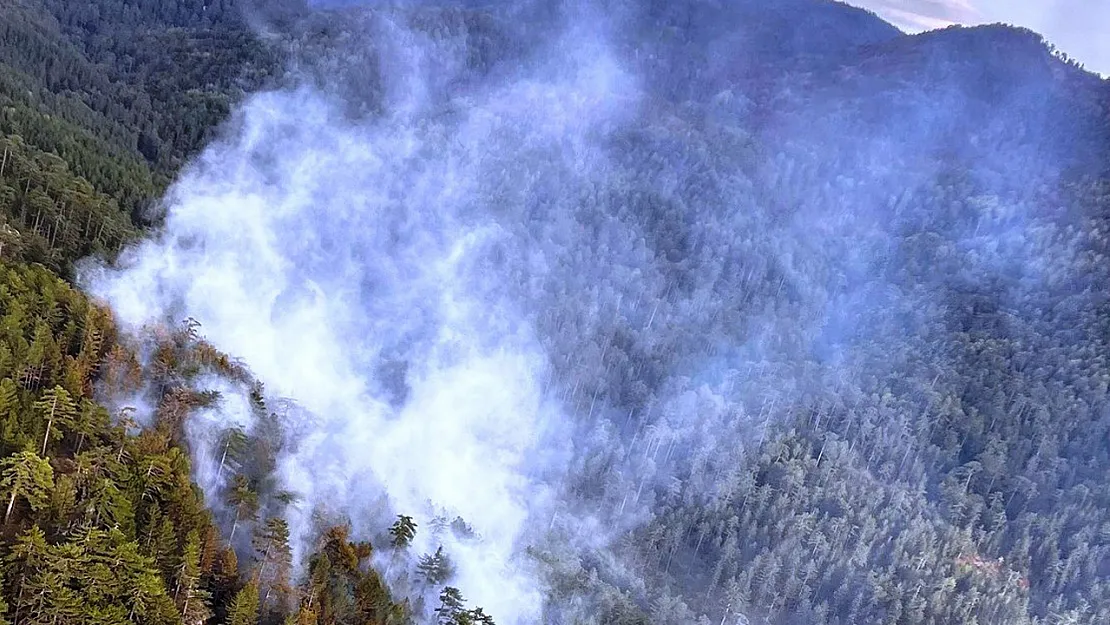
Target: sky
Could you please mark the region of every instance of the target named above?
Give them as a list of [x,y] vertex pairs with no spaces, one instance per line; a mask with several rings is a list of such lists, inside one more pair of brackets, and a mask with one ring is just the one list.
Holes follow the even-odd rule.
[[1090,69],[1110,77],[1110,0],[851,0],[850,3],[870,9],[909,33],[947,26],[954,23],[969,24],[1004,22],[1029,28],[1042,34],[1058,48]]

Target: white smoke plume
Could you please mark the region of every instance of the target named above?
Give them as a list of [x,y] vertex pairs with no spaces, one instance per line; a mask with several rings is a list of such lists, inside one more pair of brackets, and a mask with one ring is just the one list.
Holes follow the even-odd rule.
[[[826,2],[648,2],[623,14],[620,2],[585,3],[557,18],[527,3],[506,11],[497,26],[467,24],[461,13],[377,12],[349,21],[344,47],[297,59],[307,78],[299,85],[250,97],[227,129],[170,190],[163,230],[123,256],[117,268],[88,268],[84,284],[111,304],[125,330],[193,317],[212,344],[242,361],[264,385],[269,400],[290,399],[277,469],[280,486],[301,498],[285,510],[301,556],[322,520],[349,519],[356,535],[378,539],[398,512],[420,524],[413,553],[431,552],[442,541],[460,570],[453,583],[501,624],[559,622],[565,607],[545,604],[550,578],[537,562],[555,553],[570,577],[600,571],[644,603],[671,593],[697,595],[716,619],[731,613],[716,594],[721,567],[697,560],[701,540],[672,523],[656,542],[669,550],[616,544],[652,515],[725,511],[745,477],[745,453],[775,438],[775,424],[797,416],[816,427],[836,407],[851,406],[851,391],[863,377],[877,380],[944,321],[946,301],[938,286],[899,279],[899,267],[948,262],[950,273],[1042,280],[1019,204],[998,199],[1027,193],[1022,184],[1053,161],[1037,143],[1002,158],[976,145],[1006,145],[1009,128],[996,109],[979,107],[952,88],[941,107],[916,92],[890,93],[890,112],[855,111],[842,91],[871,88],[848,72],[771,86],[758,81],[759,69],[795,52],[819,58],[903,35],[879,21]],[[944,223],[946,240],[963,243],[937,247],[929,214],[917,209],[950,174],[921,165],[920,156],[948,145],[957,119],[983,120],[961,161],[997,217]],[[254,419],[250,403],[222,387],[226,400],[188,424],[198,481],[212,498],[229,476],[220,470],[219,429]],[[459,515],[482,537],[433,536],[431,520]],[[697,620],[664,600],[668,624]],[[512,11],[544,15],[542,24],[527,23]],[[926,386],[935,371],[906,382]]]
[[[436,549],[427,523],[440,511],[465,518],[482,539],[447,545],[458,568],[456,585],[503,624],[537,621],[543,595],[519,552],[530,524],[546,525],[556,508],[560,480],[569,462],[570,433],[549,385],[548,359],[529,315],[510,296],[514,282],[551,271],[542,250],[523,250],[503,216],[530,210],[533,166],[553,167],[584,181],[601,166],[597,142],[636,107],[636,83],[611,56],[600,33],[572,26],[551,52],[559,66],[486,84],[443,102],[430,93],[465,60],[465,43],[449,37],[434,41],[385,15],[372,21],[381,50],[385,114],[371,119],[349,119],[339,101],[320,90],[304,87],[255,95],[243,105],[228,136],[210,146],[170,190],[163,231],[126,254],[117,268],[93,270],[85,279],[92,292],[108,301],[125,329],[193,317],[208,342],[242,360],[273,397],[289,398],[303,409],[287,428],[286,450],[277,462],[281,486],[301,498],[287,513],[298,552],[309,544],[317,515],[347,517],[362,536],[381,532],[395,513],[413,514],[421,525],[414,547],[419,553]],[[221,426],[249,426],[249,406],[224,388],[226,401],[188,427],[200,482],[212,494],[228,477],[216,467],[220,455],[214,438]],[[377,375],[383,363],[403,363],[403,389]],[[528,267],[506,267],[508,247],[525,254]]]

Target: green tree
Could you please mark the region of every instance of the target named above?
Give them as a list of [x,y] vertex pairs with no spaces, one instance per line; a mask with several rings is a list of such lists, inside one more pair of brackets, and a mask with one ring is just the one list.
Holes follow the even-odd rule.
[[26,437],[20,425],[20,403],[17,384],[11,378],[4,378],[0,383],[0,442],[7,451],[20,448],[26,443]]
[[428,585],[433,586],[437,586],[450,580],[454,575],[454,566],[450,558],[443,550],[442,546],[439,546],[434,554],[426,555],[422,556],[417,565],[418,574],[423,578]]
[[259,589],[256,583],[250,582],[236,594],[231,604],[228,614],[228,625],[257,625],[260,617],[260,604]]
[[200,535],[197,530],[192,530],[187,537],[180,564],[177,573],[177,581],[174,593],[174,599],[180,609],[183,622],[187,625],[203,625],[212,615],[208,602],[211,598],[210,593],[201,587],[201,580],[200,559],[201,553]]
[[77,419],[77,407],[70,394],[62,386],[56,386],[43,393],[40,399],[34,403],[34,409],[46,420],[46,431],[43,439],[41,455],[46,455],[47,444],[52,438],[59,439],[63,436],[61,430],[52,430],[55,423],[69,427],[75,426]]
[[458,588],[449,586],[444,588],[439,597],[440,605],[433,611],[437,616],[437,622],[441,625],[457,625],[458,619],[464,612],[463,608],[465,601],[461,592]]
[[269,519],[256,531],[253,542],[259,558],[255,581],[262,593],[262,606],[268,606],[272,598],[276,604],[283,607],[291,591],[290,580],[292,561],[288,526],[284,519],[274,517]]
[[228,541],[233,542],[238,525],[242,521],[255,521],[259,505],[258,495],[252,487],[248,478],[241,474],[236,474],[226,492],[226,501],[232,507],[233,515],[233,523]]
[[25,451],[0,461],[0,489],[10,494],[4,517],[4,523],[8,521],[18,496],[26,500],[32,509],[36,511],[48,505],[50,493],[54,486],[54,474],[50,462],[31,451]]
[[398,515],[397,521],[389,528],[389,532],[392,537],[392,545],[396,548],[406,548],[414,538],[416,533],[417,525],[411,516],[402,515]]

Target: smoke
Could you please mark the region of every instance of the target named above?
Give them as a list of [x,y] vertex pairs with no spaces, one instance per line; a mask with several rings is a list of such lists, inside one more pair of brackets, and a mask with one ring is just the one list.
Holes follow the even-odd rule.
[[[892,371],[945,321],[939,286],[906,280],[916,264],[945,263],[946,273],[1043,281],[1042,255],[1025,237],[1029,207],[1016,201],[1032,171],[1044,180],[1041,144],[993,158],[1022,129],[993,107],[970,100],[945,83],[932,98],[892,91],[882,117],[852,106],[850,93],[869,93],[868,76],[852,68],[756,89],[738,77],[796,53],[822,59],[901,36],[886,25],[838,5],[808,2],[716,4],[585,2],[548,10],[526,3],[488,12],[418,9],[343,13],[345,31],[330,40],[294,40],[298,85],[252,96],[167,195],[165,224],[157,236],[124,253],[116,267],[86,266],[83,279],[90,291],[108,301],[125,331],[195,317],[206,340],[242,361],[263,384],[272,406],[286,399],[275,476],[299,500],[284,510],[300,558],[323,521],[349,520],[356,535],[379,538],[396,514],[411,514],[420,525],[414,555],[445,547],[459,568],[454,584],[502,624],[556,622],[577,608],[597,619],[579,596],[553,595],[551,580],[589,568],[639,597],[686,590],[666,576],[674,551],[645,564],[644,550],[621,540],[668,509],[724,509],[741,481],[744,456],[773,437],[776,424],[819,404],[850,401],[855,382]],[[229,474],[221,468],[219,435],[225,427],[256,428],[259,417],[237,389],[212,382],[226,398],[187,426],[197,477],[215,507]],[[961,165],[980,197],[968,208],[966,188],[935,189]],[[958,153],[929,161],[962,132],[953,119],[979,126]],[[437,516],[468,522],[479,538],[433,529]],[[1036,120],[1052,102],[1014,97]],[[395,568],[391,577],[400,591],[435,593],[403,581]]]
[[[276,472],[282,487],[300,498],[286,513],[299,557],[311,543],[316,518],[350,518],[358,535],[380,534],[396,513],[413,514],[421,525],[414,550],[432,552],[441,541],[457,564],[459,588],[504,624],[538,620],[543,596],[519,549],[533,524],[550,521],[567,468],[572,436],[552,389],[548,354],[536,335],[533,310],[525,309],[514,291],[555,271],[543,250],[529,249],[517,237],[520,217],[544,201],[543,178],[555,171],[580,187],[606,167],[598,143],[637,108],[637,85],[611,55],[601,34],[575,22],[547,54],[560,61],[444,99],[443,84],[465,72],[466,34],[433,38],[388,14],[371,17],[383,74],[383,115],[371,119],[349,117],[344,102],[308,86],[256,95],[243,105],[226,137],[208,148],[168,193],[164,228],[157,236],[124,254],[117,268],[92,270],[85,279],[91,291],[109,301],[124,329],[194,317],[207,341],[244,362],[273,398],[290,398],[301,409],[291,416]],[[199,482],[213,495],[227,480],[216,439],[222,426],[252,427],[250,405],[225,385],[221,407],[203,412],[187,427]],[[461,516],[481,538],[476,541],[431,534],[430,521],[439,513]],[[549,220],[567,219],[552,209]]]

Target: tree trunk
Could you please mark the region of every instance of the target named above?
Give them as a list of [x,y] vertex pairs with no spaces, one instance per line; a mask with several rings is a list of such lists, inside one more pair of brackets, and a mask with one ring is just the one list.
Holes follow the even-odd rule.
[[222,473],[230,445],[230,437],[225,445],[225,449],[223,452],[219,466],[218,471],[216,478],[217,483],[222,475]]
[[49,419],[48,422],[43,444],[41,455],[45,457],[46,453],[47,445],[49,438],[50,433],[52,426],[52,419]]
[[56,410],[57,402],[58,400],[57,393],[55,393],[51,408],[51,411],[46,431],[41,455],[44,457],[46,456],[46,450],[49,437]]
[[16,499],[17,491],[15,488],[13,488],[6,511],[4,518],[4,523],[6,524],[14,505]]

